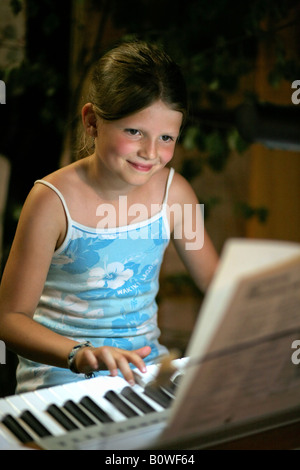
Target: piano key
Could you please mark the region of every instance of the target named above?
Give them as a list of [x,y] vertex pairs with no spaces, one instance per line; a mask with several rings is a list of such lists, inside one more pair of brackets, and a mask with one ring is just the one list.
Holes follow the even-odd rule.
[[[107,413],[111,420],[115,422],[120,422],[126,420],[126,416],[118,410],[108,401],[103,397],[104,393],[109,389],[114,388],[113,384],[104,380],[103,383],[96,378],[85,381],[78,382],[78,387],[75,388],[77,393],[80,391],[82,397],[87,395],[106,413]],[[123,386],[127,382],[122,382]],[[119,379],[116,377],[115,379]],[[116,384],[118,381],[116,380]],[[105,379],[105,377],[102,378]]]
[[77,382],[75,387],[72,383],[63,385],[63,396],[66,396],[73,400],[82,411],[98,423],[100,422],[104,423],[124,420],[126,418],[108,403],[109,406],[106,405],[105,401],[102,397],[106,389],[104,381],[97,379],[81,381]]
[[[97,438],[99,431],[103,437],[121,429],[131,429],[130,420],[126,415],[134,415],[133,421],[151,415],[150,409],[165,415],[165,410],[173,400],[175,381],[168,390],[147,394],[137,379],[134,387],[129,387],[126,381],[120,377],[105,376],[58,386],[47,389],[41,389],[5,399],[0,399],[0,433],[7,441],[15,444],[21,442],[5,424],[1,423],[1,419],[10,416],[20,425],[22,430],[30,436],[31,440],[38,439],[38,433],[41,437],[43,431],[35,427],[36,421],[48,431],[53,436],[41,438],[40,442],[44,439],[52,446],[52,439],[56,439],[60,446],[65,438],[68,443],[73,439],[69,435],[80,441],[81,432],[85,432],[84,439],[89,439],[90,432]],[[138,372],[136,376],[140,375],[141,380],[147,385],[155,379],[160,365],[149,366],[146,375]],[[123,413],[113,404],[114,400],[108,401],[105,397],[106,393],[118,396],[118,403],[122,404]],[[73,410],[78,408],[88,418],[85,424],[81,421]],[[135,401],[131,400],[131,389],[142,400]],[[72,407],[65,405],[67,401],[72,401]],[[124,415],[124,405],[128,405],[127,411]],[[33,422],[28,419],[28,415],[34,417]],[[164,402],[161,401],[161,396],[164,396]],[[128,387],[127,393],[122,391]],[[73,432],[69,433],[69,425]],[[52,415],[47,412],[52,409]],[[159,393],[160,399],[156,398]],[[29,437],[25,434],[24,439]],[[66,424],[69,419],[68,426]]]
[[[10,413],[19,415],[20,413],[24,408],[24,401],[20,395],[17,394],[7,397],[5,400],[7,404],[11,406],[10,411]],[[23,404],[23,408],[22,406]]]
[[30,442],[33,440],[31,435],[23,428],[25,427],[20,424],[20,421],[13,416],[11,415],[6,415],[2,420],[2,422],[17,438],[21,443],[25,443]]
[[0,415],[0,419],[2,419],[5,415],[10,414],[14,415],[12,416],[17,416],[17,411],[7,400],[7,398],[6,398],[1,401]]
[[65,398],[62,398],[54,392],[54,389],[58,388],[59,387],[54,387],[50,388],[38,389],[35,393],[41,400],[44,404],[44,411],[48,413],[48,409],[49,405],[53,404],[57,406],[58,407],[62,407],[64,400],[65,402]]
[[128,418],[140,415],[136,411],[124,402],[120,397],[114,390],[109,390],[111,391],[106,392],[104,396],[107,400],[111,403]]
[[84,396],[80,401],[80,404],[86,408],[93,416],[101,422],[104,423],[113,422],[113,419],[99,406],[88,396]]
[[51,434],[47,428],[30,412],[32,411],[25,410],[20,416],[20,417],[38,436],[42,438],[42,437],[51,436]]
[[[24,394],[11,396],[6,398],[6,405],[10,405],[11,407],[9,411],[7,411],[15,416],[19,416],[23,411],[30,409],[33,414],[40,423],[44,426],[54,435],[59,435],[64,433],[65,429],[60,426],[56,421],[44,412],[48,404],[50,404],[42,400],[36,392],[29,392]],[[1,408],[3,408],[4,404],[1,404]]]
[[44,411],[45,410],[47,406],[47,402],[45,400],[41,399],[40,395],[35,391],[33,392],[29,392],[19,395],[22,399],[24,404],[23,406],[29,405],[31,408],[36,409],[40,411]]
[[[38,437],[34,430],[28,426],[25,422],[21,420],[20,416],[20,412],[17,406],[18,402],[23,400],[19,395],[14,395],[6,398],[1,401],[0,414],[0,418],[4,423],[4,418],[9,417],[5,424],[11,423],[12,428],[16,425],[15,430],[21,428],[26,434],[30,436],[30,441],[34,440]],[[16,434],[14,435],[18,438]]]
[[69,400],[64,404],[63,409],[65,409],[81,423],[84,427],[88,427],[96,424],[77,404],[71,400]]
[[[71,396],[73,396],[76,401],[80,401],[81,398],[88,395],[95,403],[99,407],[108,414],[112,421],[121,421],[125,419],[124,415],[117,410],[108,402],[102,398],[106,391],[113,388],[117,392],[121,392],[122,389],[127,386],[127,382],[123,379],[118,377],[113,378],[108,377],[99,378],[76,383],[76,387],[72,384],[63,385]],[[161,412],[164,408],[150,398],[144,395],[144,388],[136,383],[132,388],[135,392],[155,410],[155,411]]]
[[53,395],[53,400],[52,402],[56,404],[58,406],[63,406],[66,401],[72,397],[64,385],[60,385],[52,388],[51,391]]
[[160,388],[156,388],[150,385],[149,385],[145,387],[144,392],[147,396],[151,397],[153,400],[158,402],[162,407],[167,408],[171,405],[172,400],[171,397]]
[[[68,397],[68,395],[62,387],[63,386],[53,387],[51,391],[48,389],[39,390],[38,392],[33,392],[22,395],[27,397],[27,401],[26,403],[22,397],[17,395],[13,396],[8,399],[14,408],[21,411],[28,408],[28,401],[37,406],[44,411],[43,415],[38,414],[37,410],[33,411],[34,416],[38,422],[50,432],[51,428],[53,435],[60,435],[66,432],[66,426],[74,428],[73,426],[80,427],[76,425],[82,421],[76,419],[74,423],[74,414],[69,415],[68,410],[66,411],[60,406],[64,399]],[[48,414],[48,420],[47,417],[46,409],[49,404],[50,399],[52,403],[62,409],[59,411],[53,408],[52,410],[51,417]],[[44,400],[40,400],[42,396]],[[92,420],[91,424],[95,424]]]
[[0,441],[1,445],[0,446],[0,450],[4,450],[13,448],[21,444],[19,439],[0,421]]
[[152,412],[156,411],[155,410],[152,406],[133,390],[131,387],[127,386],[121,392],[121,393],[127,400],[133,404],[145,414]]
[[[76,420],[81,426],[86,427],[100,422],[80,403],[81,397],[82,399],[86,392],[79,387],[80,381],[75,384],[69,383],[64,385],[56,388],[55,392],[59,395],[61,399],[65,400],[62,408]],[[88,380],[82,381],[83,383],[88,382]]]
[[160,412],[164,410],[165,408],[161,406],[158,402],[153,400],[151,397],[147,396],[144,392],[144,387],[142,387],[137,384],[132,387],[137,394],[152,407],[153,407],[156,412]]
[[[36,391],[44,401],[47,402],[47,406],[46,411],[61,425],[66,429],[70,430],[73,429],[81,428],[83,427],[80,422],[65,409],[63,409],[64,403],[69,397],[63,385],[56,386],[49,389],[43,389]],[[74,382],[72,385],[75,386]]]
[[65,433],[65,429],[52,417],[45,411],[49,403],[44,402],[36,392],[28,392],[21,396],[23,400],[24,404],[21,408],[21,412],[23,410],[30,409],[34,415],[49,431],[53,435],[57,436],[61,435]]
[[47,411],[50,415],[68,431],[79,429],[78,425],[66,415],[61,408],[59,408],[56,404],[52,404],[48,406]]

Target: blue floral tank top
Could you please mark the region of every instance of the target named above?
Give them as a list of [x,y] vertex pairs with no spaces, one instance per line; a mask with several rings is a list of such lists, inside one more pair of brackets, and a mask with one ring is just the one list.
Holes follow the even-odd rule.
[[[152,353],[145,359],[146,365],[157,361],[168,351],[159,342],[160,331],[157,324],[157,310],[156,297],[159,286],[159,274],[164,253],[170,239],[169,227],[166,208],[168,192],[175,171],[171,168],[168,177],[163,204],[160,211],[153,216],[141,222],[119,227],[102,229],[86,227],[72,220],[63,196],[53,185],[44,180],[39,180],[35,183],[43,184],[55,191],[62,203],[67,217],[68,227],[64,242],[54,253],[44,288],[34,316],[34,320],[59,334],[79,342],[89,340],[96,347],[107,345],[129,350],[134,350],[149,344]],[[37,363],[19,356],[19,364],[17,370],[17,393],[84,379],[84,374],[74,374],[67,369],[59,368]],[[106,375],[108,371],[99,371],[96,375]]]

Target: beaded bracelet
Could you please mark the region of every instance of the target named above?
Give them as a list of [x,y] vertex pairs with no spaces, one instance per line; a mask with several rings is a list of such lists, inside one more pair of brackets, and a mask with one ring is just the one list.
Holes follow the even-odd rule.
[[[68,366],[71,371],[76,374],[78,374],[80,373],[77,369],[75,365],[75,361],[76,355],[79,351],[81,349],[87,347],[93,347],[93,345],[88,341],[84,341],[86,342],[79,343],[75,346],[73,348],[69,354],[68,357]],[[92,373],[90,374],[86,374],[87,379],[88,378],[93,375]]]

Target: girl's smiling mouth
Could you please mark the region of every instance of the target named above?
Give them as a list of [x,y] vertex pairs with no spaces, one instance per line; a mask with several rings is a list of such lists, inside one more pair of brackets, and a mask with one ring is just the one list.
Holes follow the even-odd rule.
[[128,162],[130,165],[131,166],[138,171],[145,172],[147,172],[151,170],[153,166],[154,165],[149,164],[135,163],[137,162],[128,161]]

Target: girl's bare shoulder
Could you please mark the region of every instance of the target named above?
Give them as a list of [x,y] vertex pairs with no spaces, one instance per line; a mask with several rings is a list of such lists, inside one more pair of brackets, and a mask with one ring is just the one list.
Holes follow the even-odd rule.
[[41,179],[46,181],[50,183],[55,186],[58,190],[62,191],[67,191],[73,188],[74,183],[79,184],[82,180],[81,173],[82,175],[86,166],[86,162],[83,160],[79,160],[57,170],[45,176]]
[[179,173],[175,172],[173,178],[169,193],[169,204],[182,203],[180,204],[189,203],[193,203],[197,202],[197,198],[195,194],[194,190],[190,182],[187,181],[185,177],[184,177]]

